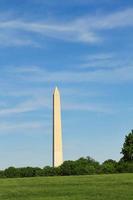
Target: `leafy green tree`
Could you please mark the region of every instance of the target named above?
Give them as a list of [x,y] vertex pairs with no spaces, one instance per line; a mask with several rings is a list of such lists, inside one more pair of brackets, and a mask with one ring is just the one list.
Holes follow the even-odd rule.
[[61,175],[74,175],[75,173],[75,161],[71,161],[70,160],[66,161],[62,164],[60,168],[61,170]]
[[133,162],[127,162],[120,160],[118,163],[117,167],[117,171],[120,173],[133,173]]
[[77,166],[77,170],[80,172],[77,174],[82,175],[89,174],[93,174],[97,173],[98,169],[100,165],[99,162],[96,161],[92,158],[88,156],[89,157],[83,158],[84,157],[79,158],[76,162]]
[[18,171],[20,175],[20,177],[32,177],[36,176],[36,168],[30,167],[24,167],[22,168],[18,168]]
[[94,174],[98,173],[98,169],[100,166],[100,164],[96,161],[90,157],[85,158],[83,157],[79,158],[78,160],[74,161],[66,161],[62,164],[60,168],[61,172],[61,175],[79,175]]
[[102,169],[102,173],[116,173],[117,171],[117,162],[115,160],[109,159],[105,161],[104,161],[101,167]]
[[6,169],[5,169],[4,173],[5,177],[10,178],[19,177],[19,175],[17,169],[14,167],[10,167]]
[[43,168],[43,175],[46,176],[54,176],[55,175],[55,171],[53,167],[47,166]]
[[125,138],[125,143],[124,141],[123,147],[121,152],[123,155],[123,156],[122,160],[125,161],[133,161],[133,129]]
[[0,178],[5,178],[5,175],[3,170],[0,170]]
[[44,170],[38,167],[36,167],[35,170],[35,176],[44,176],[43,171]]

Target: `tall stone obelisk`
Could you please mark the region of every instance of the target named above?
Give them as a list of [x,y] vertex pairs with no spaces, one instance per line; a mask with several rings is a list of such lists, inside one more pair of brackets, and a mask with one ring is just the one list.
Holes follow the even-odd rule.
[[53,98],[53,167],[57,167],[61,165],[63,162],[63,158],[62,141],[62,135],[61,118],[61,106],[60,97],[60,93],[57,87],[56,87],[54,91]]

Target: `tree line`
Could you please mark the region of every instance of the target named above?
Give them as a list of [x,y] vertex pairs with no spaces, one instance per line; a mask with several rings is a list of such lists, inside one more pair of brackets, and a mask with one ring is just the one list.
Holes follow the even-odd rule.
[[114,161],[116,160],[109,159],[105,161],[101,164],[97,161],[90,157],[89,156],[85,158],[84,157],[80,158],[77,160],[73,161],[69,160],[64,162],[60,167],[52,168],[54,167],[47,166],[43,168],[35,167],[26,167],[20,168],[10,167],[4,170],[0,170],[0,178],[12,178],[27,177],[48,176],[59,176],[80,175],[84,175],[101,174],[122,173],[133,173],[133,131],[132,131],[125,137],[125,141],[121,152],[124,156],[118,161]]

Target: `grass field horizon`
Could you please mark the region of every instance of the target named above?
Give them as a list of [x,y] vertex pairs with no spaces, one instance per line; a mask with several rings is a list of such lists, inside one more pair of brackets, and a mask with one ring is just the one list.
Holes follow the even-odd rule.
[[86,200],[84,199],[93,200],[132,200],[133,194],[133,174],[112,174],[108,175],[94,175],[78,176],[46,177],[24,178],[16,178],[4,179],[0,179],[0,200],[57,200]]

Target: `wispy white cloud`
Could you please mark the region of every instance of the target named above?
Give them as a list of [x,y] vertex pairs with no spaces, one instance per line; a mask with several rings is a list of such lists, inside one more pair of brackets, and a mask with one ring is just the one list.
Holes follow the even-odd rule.
[[61,82],[66,83],[64,82],[71,83],[93,82],[110,83],[119,83],[127,81],[133,81],[133,67],[132,65],[130,66],[122,66],[117,68],[113,68],[109,70],[104,69],[100,69],[96,71],[74,71],[76,70],[70,71],[64,71],[66,70],[60,71],[50,71],[43,69],[38,68],[38,71],[36,72],[30,72],[24,75],[21,73],[19,73],[18,77],[24,80],[30,81],[33,82],[54,82],[56,83]]
[[0,112],[0,116],[8,115],[8,116],[10,115],[23,113],[36,111],[37,110],[41,108],[45,108],[48,107],[49,104],[47,104],[45,98],[43,99],[39,97],[39,98],[28,100],[30,101],[25,101],[21,103],[11,107],[2,109],[1,107]]
[[42,124],[39,122],[25,122],[27,123],[23,122],[25,123],[15,123],[17,124],[13,123],[0,123],[0,129],[1,131],[16,130],[23,128],[24,129],[32,129],[41,128],[45,125],[43,124]]
[[100,15],[98,14],[94,16],[87,16],[81,17],[75,21],[75,25],[77,22],[77,26],[79,26],[83,28],[89,29],[94,31],[97,30],[97,32],[100,28],[100,30],[109,29],[113,29],[123,27],[133,26],[133,20],[132,22],[133,14],[133,8],[127,8],[123,10],[119,10],[112,13],[106,14],[102,14]]
[[31,38],[24,37],[20,34],[19,34],[16,32],[12,32],[8,30],[6,31],[1,30],[0,37],[0,45],[3,46],[7,47],[12,46],[27,46],[40,47],[40,46],[36,41],[29,39]]
[[[10,108],[2,108],[1,106],[0,113],[0,117],[7,116],[11,116],[25,113],[34,112],[34,113],[40,110],[44,110],[44,112],[47,110],[52,110],[52,95],[51,93],[51,98],[47,98],[49,97],[45,96],[46,97],[38,95],[38,98],[32,98],[28,101],[23,101],[25,102],[20,103],[15,106],[12,105]],[[110,108],[104,105],[105,106],[95,103],[95,104],[90,103],[72,102],[66,100],[61,104],[63,105],[62,108],[64,111],[86,111],[95,112],[106,113],[110,113],[112,112]],[[73,94],[77,95],[80,93],[73,93]],[[62,92],[62,96],[64,93],[65,92]],[[70,96],[70,93],[69,94]],[[73,98],[72,99],[73,101]]]
[[[133,14],[133,8],[128,8],[128,9],[117,11],[113,13],[109,14],[104,14],[96,16],[86,16],[71,20],[72,21],[61,21],[57,20],[51,21],[30,21],[23,19],[8,20],[10,19],[2,20],[4,19],[0,20],[0,32],[1,30],[0,39],[0,43],[4,45],[10,44],[11,45],[32,45],[37,46],[40,44],[35,40],[33,36],[32,39],[29,38],[28,33],[33,33],[40,34],[46,37],[54,38],[67,41],[74,42],[96,43],[102,40],[102,39],[98,32],[100,30],[117,28],[122,27],[133,26],[133,20],[132,22]],[[11,39],[12,37],[12,40],[8,40],[8,38]]]
[[[95,71],[84,71],[80,70],[76,71],[49,71],[43,68],[35,66],[34,68],[30,67],[22,67],[5,69],[6,73],[10,73],[10,78],[14,79],[14,74],[17,82],[21,81],[27,83],[28,87],[26,88],[19,88],[10,91],[8,95],[14,98],[19,97],[24,97],[20,102],[15,105],[11,105],[0,109],[0,117],[6,116],[10,116],[25,113],[34,112],[34,113],[40,110],[47,110],[52,109],[52,90],[50,86],[42,88],[44,83],[54,83],[54,85],[61,83],[88,83],[92,82],[105,83],[122,83],[126,81],[133,81],[133,68],[132,66],[117,68],[113,68],[109,70],[102,69]],[[110,105],[106,105],[106,103],[95,103],[90,99],[88,103],[87,98],[85,102],[80,101],[80,102],[75,101],[80,93],[80,98],[89,95],[93,98],[99,94],[94,94],[94,91],[86,91],[87,94],[83,95],[85,91],[80,88],[80,91],[73,88],[68,87],[63,89],[62,93],[65,97],[63,103],[63,110],[76,111],[101,112],[99,113],[112,113],[113,109]],[[39,84],[41,83],[41,88],[35,88],[34,86]],[[31,88],[30,81],[34,85]],[[71,101],[68,100],[70,96],[71,96]],[[30,100],[25,100],[25,97],[27,98]]]
[[[16,122],[10,122],[0,123],[0,134],[12,133],[12,134],[16,133],[20,134],[18,133],[30,134],[31,132],[34,133],[38,133],[49,134],[51,131],[51,127],[49,123],[45,121],[46,122],[36,121],[29,121],[27,122],[20,122],[14,123]],[[44,132],[43,130],[48,130]]]
[[133,8],[126,8],[128,9],[118,11],[112,14],[110,14],[105,17],[103,16],[99,21],[98,19],[95,25],[93,25],[97,28],[104,29],[109,29],[122,27],[133,26],[133,19],[132,21],[133,15]]
[[[33,86],[24,87],[13,88],[9,88],[8,97],[9,98],[10,97],[14,99],[18,98],[17,102],[19,101],[19,103],[13,104],[9,102],[8,102],[6,106],[1,106],[0,111],[0,117],[9,116],[15,116],[19,114],[20,115],[25,113],[34,112],[35,115],[36,112],[44,110],[44,112],[52,109],[52,92],[53,92],[51,87],[46,87],[42,88],[42,83],[41,85],[41,89],[40,86],[36,88]],[[101,95],[99,91],[97,92],[99,93],[92,91],[85,91],[80,88],[71,87],[71,89],[69,86],[65,87],[62,86],[63,105],[62,109],[66,111],[69,110],[75,111],[73,110],[96,112],[110,113],[110,109],[109,108],[105,108],[105,106],[95,103],[88,102],[84,103],[80,102],[76,102],[74,101],[75,97],[79,97],[79,93],[80,94],[80,98],[89,97],[93,97]],[[64,83],[66,82],[68,83],[72,81],[72,79],[70,79],[70,72],[63,72],[58,74],[58,72],[54,72],[46,71],[40,68],[35,67],[34,69],[30,68],[30,67],[25,70],[26,68],[21,69],[20,67],[18,68],[14,68],[14,70],[10,68],[11,71],[7,70],[6,69],[6,73],[8,72],[12,77],[12,81],[14,78],[14,74],[16,78],[17,77],[18,77],[18,81],[22,80],[23,83],[23,79],[25,76],[25,81],[24,81],[28,86],[29,79],[36,85],[37,82],[48,82],[44,78],[46,78],[50,75],[51,76],[49,80],[51,83],[54,76],[54,81],[57,82],[59,81],[59,77],[64,76],[61,78],[65,79]],[[41,73],[43,78],[43,79],[41,80],[39,79]],[[1,91],[0,94],[2,94],[3,96],[4,91]],[[74,72],[73,74],[73,78],[75,78]],[[46,76],[44,76],[44,73],[47,73]],[[36,76],[36,80],[34,80],[35,75]],[[70,101],[70,96],[71,98],[72,101]],[[6,91],[6,96],[7,94],[7,89]],[[78,75],[81,76],[81,74]],[[85,77],[80,77],[83,78]]]
[[[119,68],[112,68],[108,70],[104,69],[100,69],[95,71],[78,70],[68,71],[62,70],[64,71],[48,71],[42,67],[32,66],[30,67],[14,67],[5,69],[6,74],[10,74],[10,79],[13,80],[15,75],[15,80],[16,84],[24,82],[27,86],[23,88],[21,84],[17,87],[13,89],[9,87],[8,95],[14,98],[22,97],[19,99],[19,103],[14,104],[10,104],[5,106],[1,106],[0,111],[0,117],[6,116],[10,116],[25,113],[32,112],[36,112],[40,110],[45,110],[52,109],[52,90],[51,86],[48,86],[46,84],[58,85],[58,83],[68,84],[72,83],[74,84],[95,82],[100,83],[110,83],[112,84],[117,83],[117,84],[130,81],[133,81],[133,66],[127,66]],[[84,93],[85,92],[81,87],[78,91],[78,87],[76,91],[74,86],[70,88],[67,84],[67,88],[62,89],[62,93],[65,97],[63,103],[63,110],[75,110],[95,112],[106,113],[111,113],[113,109],[108,105],[107,107],[106,103],[95,103],[91,98],[89,102],[87,101],[88,97],[85,101],[76,102],[77,97],[83,98],[88,95],[92,97],[99,95],[93,91],[87,90],[85,96]],[[71,95],[71,102],[68,100]]]
[[104,113],[108,114],[112,114],[114,111],[109,107],[111,106],[97,104],[87,103],[76,102],[70,103],[67,102],[63,104],[63,110],[70,111],[76,111],[80,112],[78,111],[89,112]]
[[4,21],[0,22],[0,29],[2,29],[2,31],[6,29],[15,30],[19,30],[28,32],[32,32],[41,34],[45,36],[60,39],[75,42],[95,42],[99,40],[99,38],[94,34],[96,33],[91,32],[91,30],[80,29],[80,28],[79,24],[77,27],[77,22],[75,25],[75,22],[69,22],[71,23],[65,22],[61,23],[61,22],[48,23],[44,22],[37,22],[18,20],[10,21]]
[[92,54],[85,56],[84,57],[85,61],[86,60],[92,61],[91,60],[93,61],[98,60],[105,60],[112,59],[113,58],[113,54],[109,53],[101,53],[99,54]]
[[[82,68],[77,70],[73,69],[74,70],[58,70],[54,71],[52,70],[48,70],[43,67],[38,67],[36,66],[32,68],[32,66],[30,67],[12,67],[5,69],[5,72],[8,78],[9,81],[10,79],[9,85],[6,86],[4,90],[0,90],[3,95],[5,91],[7,95],[20,96],[30,95],[36,99],[38,95],[44,98],[50,92],[52,92],[51,84],[58,85],[58,83],[64,83],[62,84],[71,83],[88,83],[92,82],[103,83],[121,83],[131,81],[133,81],[133,66],[132,64],[128,65],[128,64],[123,65],[119,62],[119,67],[115,62],[115,67],[111,67],[113,68],[106,69],[106,65],[103,69],[99,68],[96,70],[82,70]],[[10,87],[11,85],[10,83],[14,78],[14,76],[17,83],[16,87],[12,86],[14,88],[13,91]],[[22,86],[22,82],[28,85],[28,87],[21,90],[19,89],[19,85]],[[70,90],[66,91],[64,86],[64,92],[65,94],[65,90],[68,95],[68,92],[73,93],[70,89],[69,85],[66,87]],[[49,84],[51,85],[44,85],[45,83]],[[42,83],[41,86],[37,85],[41,83]],[[32,83],[34,83],[34,88],[32,84]],[[5,76],[3,80],[4,82],[5,78]],[[46,98],[46,102],[47,104],[47,100]]]
[[[133,63],[131,57],[128,55],[122,55],[110,53],[103,53],[99,54],[91,54],[84,56],[83,55],[79,61],[82,62],[76,67],[81,69],[85,69],[94,68],[92,69],[97,70],[102,69],[107,70],[115,68],[119,69],[122,68],[128,68],[129,66],[133,66]],[[120,58],[123,57],[123,60]]]
[[[18,72],[23,73],[32,72],[37,73],[40,69],[41,71],[41,68],[37,66],[23,66],[21,67],[13,67],[13,72],[16,72],[14,73]],[[10,68],[7,68],[7,71],[10,72]]]

